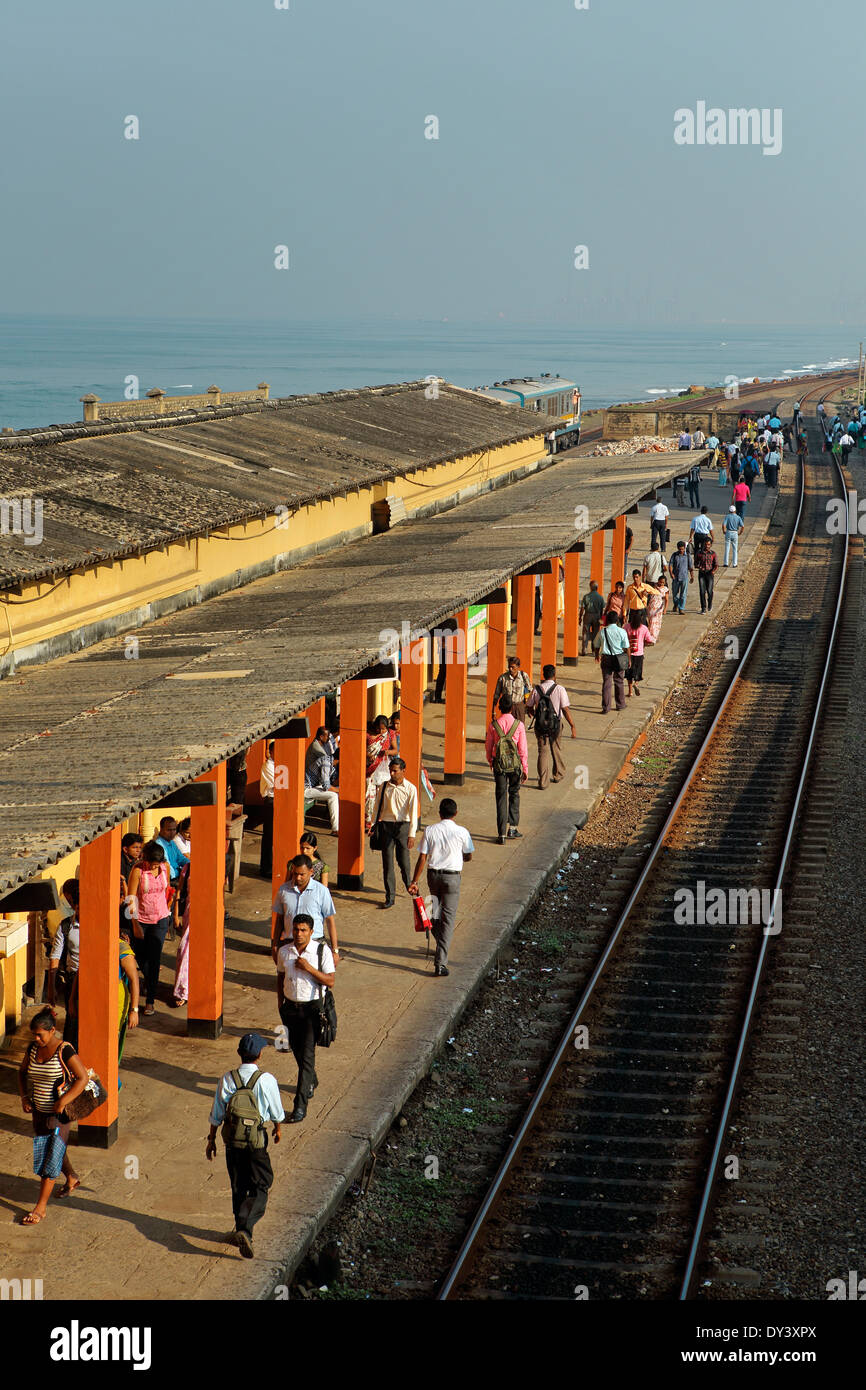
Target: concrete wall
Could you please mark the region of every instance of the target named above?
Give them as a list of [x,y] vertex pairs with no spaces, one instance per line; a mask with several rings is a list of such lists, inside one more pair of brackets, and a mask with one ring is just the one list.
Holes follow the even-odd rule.
[[723,408],[711,409],[702,408],[698,405],[644,411],[613,408],[604,412],[602,439],[607,440],[620,440],[639,435],[673,436],[679,434],[684,427],[691,432],[700,427],[707,435],[714,433],[726,438],[730,436],[736,424],[740,408],[737,403]]

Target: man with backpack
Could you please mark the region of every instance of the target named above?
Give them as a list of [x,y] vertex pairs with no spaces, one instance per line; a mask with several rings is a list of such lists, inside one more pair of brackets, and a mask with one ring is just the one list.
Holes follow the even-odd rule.
[[503,694],[498,701],[499,716],[490,721],[487,732],[485,746],[487,760],[494,774],[498,838],[501,845],[508,839],[520,838],[522,833],[517,829],[519,822],[519,797],[521,784],[528,777],[528,758],[525,726],[522,721],[516,719],[512,711],[512,700],[508,694]]
[[[563,686],[557,683],[555,666],[548,664],[543,667],[543,681],[534,687],[527,703],[527,710],[534,715],[534,728],[537,740],[537,769],[539,789],[546,789],[550,780],[556,783],[563,779],[565,772],[565,763],[561,748],[561,727],[563,716],[570,727],[572,739],[576,737],[576,731],[570,712],[569,697]],[[550,770],[551,754],[553,763],[553,775],[551,779]]]
[[221,1125],[231,1190],[235,1226],[234,1241],[245,1258],[253,1258],[252,1231],[257,1221],[263,1216],[274,1175],[267,1149],[268,1142],[266,1122],[273,1121],[273,1143],[281,1142],[281,1123],[285,1117],[276,1078],[272,1074],[259,1070],[258,1059],[269,1042],[258,1034],[250,1032],[241,1038],[238,1047],[240,1066],[224,1075],[218,1084],[210,1116],[210,1127],[205,1156],[211,1162],[216,1152],[216,1130]]

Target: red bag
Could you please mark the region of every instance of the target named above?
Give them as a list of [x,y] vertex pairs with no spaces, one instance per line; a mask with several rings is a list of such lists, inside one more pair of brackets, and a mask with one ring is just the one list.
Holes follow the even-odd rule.
[[424,900],[420,894],[413,897],[414,925],[415,932],[428,932],[432,929],[432,924],[425,905]]

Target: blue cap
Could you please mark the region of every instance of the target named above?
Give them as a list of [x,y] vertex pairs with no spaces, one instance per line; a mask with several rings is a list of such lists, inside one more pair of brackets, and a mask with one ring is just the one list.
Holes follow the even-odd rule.
[[258,1056],[269,1043],[269,1040],[254,1032],[251,1032],[244,1035],[240,1040],[238,1047],[239,1054],[250,1056]]

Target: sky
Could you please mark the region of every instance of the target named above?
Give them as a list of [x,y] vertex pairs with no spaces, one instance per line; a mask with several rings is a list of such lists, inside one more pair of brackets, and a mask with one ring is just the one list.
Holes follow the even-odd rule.
[[[862,25],[862,0],[725,0],[577,0],[447,0],[287,0],[171,0],[32,0],[0,14],[0,122],[4,195],[0,215],[0,313],[294,319],[497,320],[519,323],[861,323],[866,314],[862,243],[864,193],[860,72],[845,43]],[[699,104],[781,112],[781,152],[765,155],[761,144],[676,144],[676,114]],[[288,269],[274,265],[279,246],[287,247]],[[586,247],[585,268],[575,268],[575,247]]]

